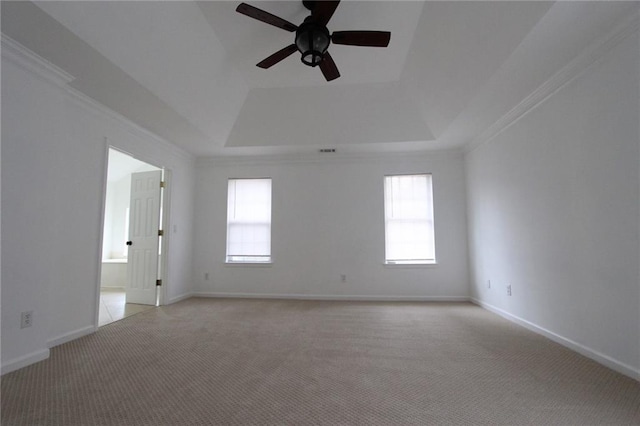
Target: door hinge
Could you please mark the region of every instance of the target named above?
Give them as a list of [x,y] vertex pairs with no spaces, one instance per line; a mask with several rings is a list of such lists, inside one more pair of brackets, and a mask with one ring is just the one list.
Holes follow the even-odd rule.
[[161,188],[165,188],[165,183],[164,181],[160,181],[160,186]]
[[163,236],[163,230],[159,230],[158,232],[158,236]]
[[157,280],[156,281],[156,286],[160,286],[162,285],[162,281],[163,280],[159,279]]

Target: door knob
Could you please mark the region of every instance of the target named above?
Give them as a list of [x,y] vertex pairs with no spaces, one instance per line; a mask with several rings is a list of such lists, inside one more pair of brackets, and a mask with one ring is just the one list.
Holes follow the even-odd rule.
[[126,244],[127,246],[131,246],[132,245],[132,241],[127,241]]

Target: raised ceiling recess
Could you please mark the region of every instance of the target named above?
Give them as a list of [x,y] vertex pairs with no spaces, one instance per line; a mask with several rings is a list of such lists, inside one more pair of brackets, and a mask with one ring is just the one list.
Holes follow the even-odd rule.
[[390,40],[390,31],[337,31],[330,34],[327,25],[341,1],[303,1],[303,5],[311,11],[311,15],[307,16],[302,24],[297,26],[286,20],[267,12],[245,3],[241,3],[235,10],[240,13],[287,31],[296,33],[294,42],[271,55],[256,65],[261,68],[268,69],[298,51],[301,53],[301,61],[306,65],[313,67],[319,66],[322,73],[327,81],[331,81],[341,76],[338,69],[328,50],[330,43],[355,46],[382,47],[387,47]]

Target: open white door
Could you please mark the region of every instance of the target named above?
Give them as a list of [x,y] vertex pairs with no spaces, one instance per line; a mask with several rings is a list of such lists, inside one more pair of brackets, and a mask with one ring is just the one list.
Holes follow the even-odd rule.
[[161,195],[161,170],[147,172],[133,173],[131,179],[130,213],[129,220],[128,276],[126,288],[126,303],[130,303],[152,305],[156,305],[156,282],[158,275],[160,205]]

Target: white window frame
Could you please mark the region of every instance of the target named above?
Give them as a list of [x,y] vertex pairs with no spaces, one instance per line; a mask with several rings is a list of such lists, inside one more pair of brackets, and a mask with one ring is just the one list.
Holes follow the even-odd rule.
[[[388,175],[384,176],[385,257],[384,264],[389,265],[436,265],[434,208],[433,195],[433,176],[429,173],[419,173],[417,174],[402,174]],[[404,194],[400,195],[398,184],[404,178],[414,178],[417,177],[426,177],[424,199],[416,198],[419,187],[412,189],[410,194],[403,189]],[[404,229],[409,228],[412,241],[403,240],[398,230],[394,231],[394,224],[403,225],[409,225]],[[403,244],[415,244],[414,249],[400,248]],[[396,187],[396,197],[394,202],[394,191]],[[417,232],[421,228],[427,232]],[[406,185],[410,182],[405,180]]]
[[[271,249],[271,222],[272,200],[272,178],[229,178],[227,188],[227,231],[225,263],[230,264],[268,264],[272,263]],[[268,181],[269,185],[267,206],[268,212],[259,218],[246,218],[251,215],[248,210],[243,212],[238,208],[248,208],[237,204],[236,199],[237,193],[235,193],[238,181]],[[237,253],[231,253],[231,246],[239,244],[251,244],[249,240],[233,239],[231,230],[234,226],[257,227],[266,228],[268,236],[268,246],[265,251],[263,247],[255,252],[248,251],[244,247]]]

